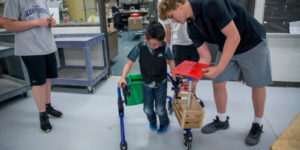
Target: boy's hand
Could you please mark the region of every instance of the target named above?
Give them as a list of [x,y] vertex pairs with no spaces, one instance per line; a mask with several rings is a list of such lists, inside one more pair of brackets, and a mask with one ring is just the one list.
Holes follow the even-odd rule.
[[127,84],[126,79],[125,78],[121,78],[118,83],[118,87],[121,88],[123,88],[121,86],[123,82],[126,86]]
[[172,74],[172,79],[175,81],[177,81],[177,77],[176,79],[177,75],[176,74]]
[[41,18],[37,20],[36,19],[37,26],[49,26],[50,22],[50,18],[44,17],[46,18]]

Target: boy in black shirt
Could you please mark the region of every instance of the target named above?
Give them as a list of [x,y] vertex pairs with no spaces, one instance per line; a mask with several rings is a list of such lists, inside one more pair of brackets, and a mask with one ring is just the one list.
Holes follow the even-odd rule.
[[[128,62],[124,65],[122,76],[118,84],[120,88],[122,83],[126,83],[125,79],[133,64],[139,56],[140,69],[142,76],[143,82],[144,82],[142,87],[144,104],[144,111],[147,116],[149,123],[150,129],[155,130],[157,129],[156,112],[160,121],[160,125],[157,133],[161,134],[167,131],[169,123],[169,120],[166,108],[167,84],[167,63],[172,70],[175,66],[175,63],[169,47],[164,41],[165,34],[163,26],[158,22],[154,21],[149,24],[147,28],[146,34],[145,41],[141,42],[134,47],[128,55]],[[154,109],[154,103],[155,105],[155,112]]]

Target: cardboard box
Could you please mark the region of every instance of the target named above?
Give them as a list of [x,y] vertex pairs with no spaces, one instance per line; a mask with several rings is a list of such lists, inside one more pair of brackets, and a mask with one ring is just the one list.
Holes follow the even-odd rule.
[[142,30],[143,28],[143,26],[142,17],[138,17],[134,18],[133,17],[129,17],[128,20],[128,30]]
[[290,34],[300,34],[300,21],[296,21],[294,22],[290,22],[290,24],[289,28]]

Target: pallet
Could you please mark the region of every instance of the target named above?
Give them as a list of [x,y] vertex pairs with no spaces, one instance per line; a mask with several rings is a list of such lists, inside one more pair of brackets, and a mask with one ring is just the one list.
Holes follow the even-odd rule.
[[175,94],[174,94],[172,106],[179,124],[182,129],[188,129],[197,128],[201,128],[203,123],[205,111],[193,95],[191,95],[191,100],[189,112],[187,109],[188,94],[186,93],[179,92],[178,94],[178,98],[176,98]]

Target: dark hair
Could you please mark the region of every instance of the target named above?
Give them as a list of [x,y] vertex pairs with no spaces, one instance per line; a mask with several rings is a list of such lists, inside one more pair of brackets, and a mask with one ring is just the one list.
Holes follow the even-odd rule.
[[146,38],[149,39],[156,39],[160,41],[163,41],[165,37],[165,32],[163,27],[162,24],[157,21],[152,21],[147,27],[146,34]]

